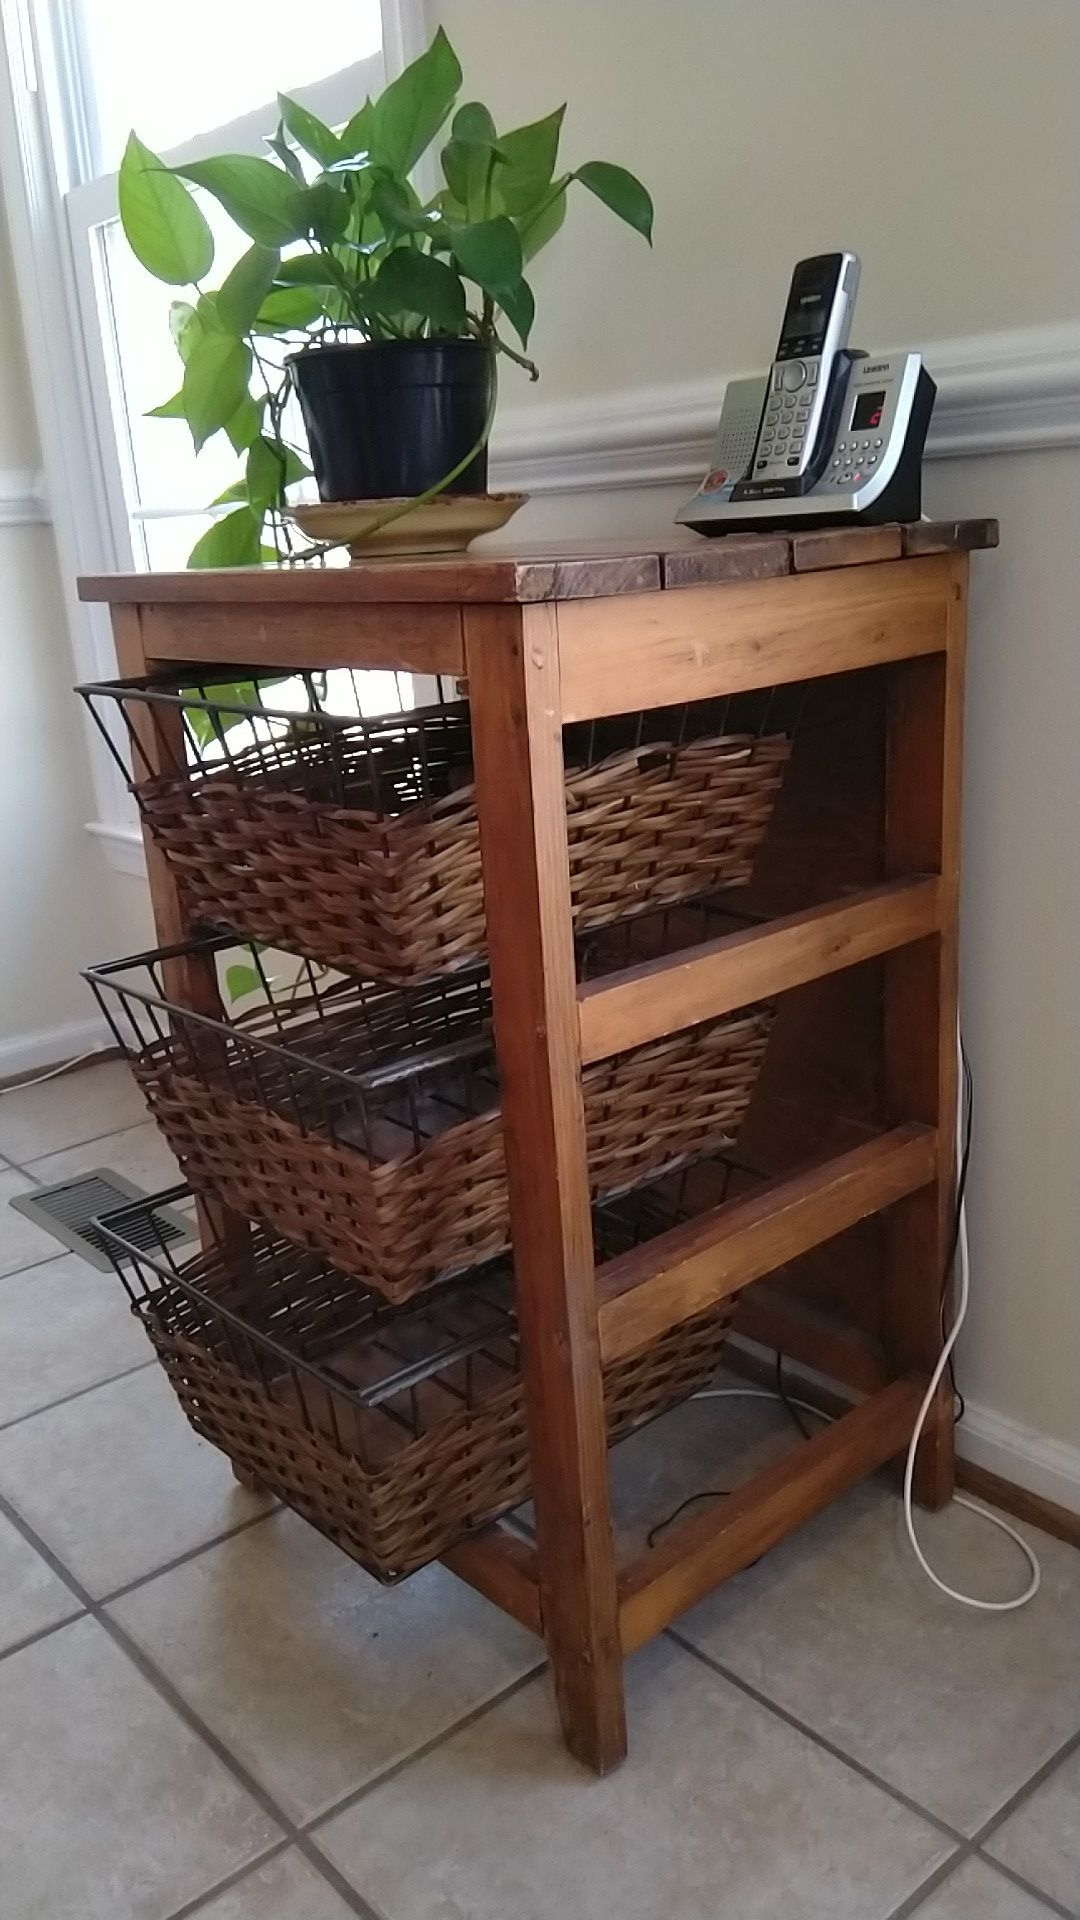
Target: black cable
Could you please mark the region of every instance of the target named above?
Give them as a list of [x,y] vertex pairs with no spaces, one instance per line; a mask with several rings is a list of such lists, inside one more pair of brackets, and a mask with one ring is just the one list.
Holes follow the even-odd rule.
[[[964,1118],[961,1154],[957,1178],[956,1199],[951,1240],[943,1276],[939,1304],[939,1314],[943,1344],[947,1334],[945,1314],[951,1280],[959,1244],[963,1209],[972,1147],[973,1125],[973,1077],[969,1061],[961,1038],[960,1047]],[[691,1495],[652,1527],[646,1536],[647,1546],[651,1548],[659,1534],[671,1526],[686,1509],[702,1499],[718,1499],[730,1496],[729,1489],[712,1489]],[[787,1392],[784,1377],[784,1354],[778,1349],[775,1354],[775,1392],[802,1437],[806,1441],[812,1437],[794,1403]],[[954,1399],[954,1424],[960,1424],[966,1410],[964,1397],[957,1384],[953,1355],[949,1353],[948,1374]]]
[[796,1428],[804,1440],[809,1440],[811,1435],[802,1418],[798,1409],[788,1395],[785,1386],[783,1373],[784,1355],[778,1348],[775,1355],[775,1386],[776,1394],[791,1418]]
[[[961,1039],[959,1045],[962,1077],[964,1117],[962,1148],[957,1180],[956,1201],[951,1241],[942,1279],[939,1312],[942,1341],[947,1337],[945,1314],[958,1247],[972,1145],[973,1123],[973,1078],[968,1058]],[[963,1420],[966,1410],[966,1404],[957,1382],[953,1353],[949,1354],[948,1375],[954,1402],[954,1426]]]
[[654,1525],[646,1535],[646,1544],[651,1549],[655,1543],[657,1536],[671,1526],[688,1507],[703,1499],[722,1499],[730,1496],[730,1489],[707,1489],[687,1497],[672,1511]]

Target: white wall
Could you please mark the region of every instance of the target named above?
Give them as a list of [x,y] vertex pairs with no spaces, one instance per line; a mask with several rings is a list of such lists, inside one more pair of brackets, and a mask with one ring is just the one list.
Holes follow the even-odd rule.
[[[1015,349],[1018,330],[1057,325],[1075,347],[1080,338],[1080,232],[1080,7],[1067,0],[669,0],[443,0],[437,10],[463,61],[468,95],[486,100],[503,126],[568,101],[564,157],[619,159],[642,174],[657,201],[654,255],[584,197],[534,276],[540,314],[532,343],[543,374],[536,389],[505,375],[503,436],[527,446],[552,406],[571,431],[579,408],[592,420],[633,421],[633,394],[715,378],[752,371],[769,357],[789,266],[798,255],[846,244],[863,256],[857,335],[872,347],[982,337],[979,348]],[[993,514],[1002,520],[1001,552],[975,558],[966,771],[963,1010],[976,1087],[976,1149],[970,1188],[975,1300],[960,1369],[972,1412],[961,1445],[990,1467],[1080,1508],[1080,1285],[1080,1187],[1074,1170],[1080,1129],[1080,1017],[1075,986],[1080,935],[1080,776],[1075,741],[1080,694],[1080,450],[932,461],[927,467],[927,509],[944,515]],[[680,485],[543,494],[516,524],[538,536],[646,533],[666,526],[688,488]]]
[[94,816],[84,739],[72,687],[74,673],[51,532],[46,524],[18,524],[10,517],[32,485],[39,459],[3,212],[0,204],[0,498],[15,501],[0,517],[0,1077],[41,1067],[93,1045],[101,1028],[89,990],[78,977],[78,967],[129,946],[146,925],[143,890],[109,871],[82,824]]

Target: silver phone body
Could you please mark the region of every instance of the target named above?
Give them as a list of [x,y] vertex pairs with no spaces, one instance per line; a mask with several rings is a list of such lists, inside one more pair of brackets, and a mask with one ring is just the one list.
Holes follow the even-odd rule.
[[764,399],[750,477],[755,484],[783,481],[795,495],[814,461],[836,358],[848,341],[859,276],[859,260],[852,252],[816,256],[798,263],[792,275],[781,332]]
[[[866,513],[890,486],[904,453],[922,365],[922,356],[912,351],[862,356],[854,362],[825,472],[812,489],[803,495],[754,500],[751,507],[753,520],[774,519],[778,526],[824,515],[842,517]],[[679,524],[736,524],[751,517],[751,510],[731,501],[732,489],[744,476],[753,453],[753,434],[748,435],[747,422],[759,417],[772,374],[728,382],[709,470],[696,494],[675,515]],[[855,428],[854,421],[875,419],[877,425]]]

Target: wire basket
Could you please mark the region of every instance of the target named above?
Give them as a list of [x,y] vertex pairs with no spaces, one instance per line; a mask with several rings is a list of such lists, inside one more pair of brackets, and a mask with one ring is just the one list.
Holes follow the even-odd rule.
[[[254,950],[248,971],[255,986],[234,1018],[214,1018],[177,1003],[174,969],[212,964],[221,972],[236,949],[225,936],[88,969],[86,976],[188,1181],[238,1213],[265,1219],[292,1241],[315,1249],[395,1302],[497,1254],[509,1245],[509,1203],[487,973],[454,974],[404,990],[322,973],[302,959],[294,983],[283,987],[270,975],[268,957]],[[764,1054],[773,1010],[757,1004],[599,1062],[582,1075],[593,1197],[610,1197],[737,1136]]]
[[[136,798],[144,820],[176,875],[187,921],[271,943],[346,971],[402,984],[479,961],[485,952],[485,920],[468,701],[449,697],[457,683],[438,681],[439,704],[417,705],[412,676],[336,671],[229,681],[243,669],[220,668],[215,682],[128,680],[79,688]],[[563,731],[572,900],[578,932],[675,900],[747,884],[789,757],[798,693],[789,687],[569,726]],[[403,709],[371,718],[363,709],[374,701]]]
[[[489,1522],[530,1496],[528,1452],[511,1271],[504,1261],[405,1308],[394,1308],[264,1226],[252,1222],[242,1245],[212,1240],[204,1253],[177,1246],[163,1233],[157,1210],[191,1202],[182,1187],[112,1212],[101,1220],[102,1235],[137,1313],[195,1431],[226,1452],[240,1472],[280,1498],[383,1581],[400,1580],[446,1550],[465,1531]],[[605,1369],[608,1432],[614,1441],[686,1398],[709,1379],[720,1362],[733,1308],[727,1303],[671,1330],[648,1348]],[[597,1210],[597,1255],[618,1251],[681,1217],[677,1179],[636,1209],[624,1200],[617,1219]]]

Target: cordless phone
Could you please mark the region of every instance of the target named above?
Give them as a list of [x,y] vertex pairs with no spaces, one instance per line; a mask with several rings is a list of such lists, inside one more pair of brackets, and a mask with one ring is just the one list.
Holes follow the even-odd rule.
[[800,261],[792,277],[774,362],[766,375],[729,381],[708,471],[694,495],[676,514],[676,521],[708,536],[752,528],[807,527],[841,521],[915,520],[921,512],[921,461],[937,388],[918,353],[905,350],[871,355],[847,346],[860,267],[854,253],[838,252]]
[[833,426],[851,358],[845,354],[859,275],[858,257],[846,251],[803,259],[794,269],[750,470],[736,498],[805,494],[820,476],[828,426]]

